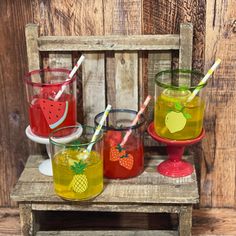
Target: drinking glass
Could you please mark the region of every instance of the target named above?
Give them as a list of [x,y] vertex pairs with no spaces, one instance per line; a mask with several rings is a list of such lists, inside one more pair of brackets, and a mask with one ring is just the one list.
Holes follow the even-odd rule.
[[[163,71],[157,74],[155,78],[156,99],[154,108],[155,112],[154,117],[154,127],[157,134],[161,137],[174,140],[184,140],[193,139],[199,136],[202,130],[203,126],[203,119],[204,115],[205,103],[201,91],[190,101],[188,99],[191,94],[193,90],[197,88],[201,89],[207,84],[199,85],[198,84],[203,77],[201,73],[195,71],[185,70],[166,70],[168,71]],[[182,85],[181,82],[185,82]],[[190,84],[189,86],[185,84]]]
[[91,143],[92,136],[95,131],[94,127],[87,126],[83,125],[82,128],[82,133],[78,139],[71,139],[73,133],[75,133],[82,127],[80,126],[69,126],[60,128],[53,131],[49,136],[52,160],[54,189],[57,195],[64,199],[77,201],[90,199],[95,197],[101,193],[103,189],[103,166],[102,153],[103,147],[102,136],[102,130],[95,141]]
[[59,128],[64,126],[75,125],[77,120],[76,101],[76,76],[69,78],[70,71],[66,69],[54,69],[46,68],[48,69],[36,70],[32,71],[25,75],[24,80],[26,87],[28,105],[29,121],[31,130],[33,134],[39,136],[44,137],[48,137],[49,133],[53,131],[55,128]]
[[[132,123],[137,114],[137,111],[126,109],[112,109],[109,113],[108,117],[105,124],[102,128],[104,132],[104,147],[103,151],[104,165],[104,176],[108,178],[117,179],[124,179],[134,177],[142,173],[144,166],[144,157],[143,138],[145,119],[142,114],[137,124],[132,126]],[[95,116],[94,122],[96,127],[99,124],[100,120],[103,115],[103,111]],[[127,132],[131,134],[127,136]],[[125,141],[124,138],[126,136],[127,138]]]

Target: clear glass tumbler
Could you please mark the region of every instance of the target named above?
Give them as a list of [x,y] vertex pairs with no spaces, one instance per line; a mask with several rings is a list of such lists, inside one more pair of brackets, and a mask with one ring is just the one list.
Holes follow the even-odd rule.
[[[134,177],[142,173],[144,166],[144,157],[143,138],[145,119],[143,114],[137,124],[132,126],[132,122],[136,116],[137,112],[133,110],[123,109],[112,109],[109,113],[106,123],[102,128],[104,132],[104,147],[103,151],[104,167],[104,176],[108,178],[119,179],[124,179]],[[103,111],[95,116],[95,125],[98,125],[102,116],[103,116]],[[127,132],[130,132],[130,135],[127,135]]]
[[103,147],[102,134],[102,130],[95,142],[91,142],[92,136],[95,132],[95,128],[87,126],[82,126],[82,132],[79,138],[74,138],[73,134],[78,132],[81,126],[67,126],[69,127],[64,127],[54,130],[49,136],[51,150],[53,173],[54,188],[57,195],[64,199],[77,201],[90,199],[95,197],[101,193],[103,189],[103,168],[102,151]]
[[26,87],[28,104],[29,116],[29,121],[31,130],[35,135],[44,137],[48,137],[49,133],[53,131],[56,128],[72,125],[76,125],[77,118],[76,103],[77,99],[76,88],[76,76],[70,79],[69,76],[70,71],[66,69],[44,69],[32,71],[25,75],[24,80]]
[[[203,77],[201,73],[195,71],[185,70],[166,70],[168,71],[163,71],[157,74],[155,78],[156,88],[156,98],[154,110],[155,110],[154,121],[154,127],[157,134],[161,137],[174,140],[182,140],[193,139],[199,136],[202,130],[203,126],[203,119],[204,115],[205,103],[202,97],[201,89],[206,85],[204,84],[199,86],[198,84]],[[200,91],[192,100],[188,100],[191,94],[197,87]],[[191,86],[182,85],[178,85],[180,80],[185,81],[191,81]]]

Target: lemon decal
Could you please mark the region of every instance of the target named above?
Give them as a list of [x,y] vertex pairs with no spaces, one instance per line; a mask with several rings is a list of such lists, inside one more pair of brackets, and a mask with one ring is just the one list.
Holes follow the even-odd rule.
[[182,112],[178,112],[170,111],[166,116],[165,120],[165,124],[168,129],[171,132],[169,133],[173,133],[183,130],[185,126],[187,121]]
[[170,133],[174,133],[183,130],[187,122],[188,121],[186,120],[191,118],[191,116],[189,113],[183,112],[184,108],[180,103],[176,102],[175,105],[175,110],[178,110],[176,111],[172,111],[168,112],[165,118],[165,124],[168,129]]

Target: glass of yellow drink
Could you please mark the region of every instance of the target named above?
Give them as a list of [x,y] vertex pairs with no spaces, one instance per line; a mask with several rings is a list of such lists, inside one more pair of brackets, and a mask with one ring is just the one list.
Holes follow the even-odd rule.
[[[54,189],[57,195],[64,199],[77,201],[90,199],[95,197],[101,193],[103,189],[103,166],[102,153],[103,145],[101,132],[95,142],[90,142],[95,129],[95,128],[87,126],[68,126],[56,130],[51,133],[49,137],[51,150],[53,173],[53,177]],[[82,133],[79,137],[73,136],[73,133],[78,133],[78,128],[82,128]],[[91,151],[87,151],[88,146],[92,147]]]
[[155,132],[161,137],[170,139],[175,140],[182,140],[193,139],[199,136],[202,130],[205,105],[201,92],[191,100],[187,98],[189,98],[193,90],[199,87],[200,91],[202,91],[201,88],[205,86],[205,84],[201,85],[202,86],[197,85],[204,76],[200,73],[195,71],[185,70],[166,70],[168,71],[163,71],[157,74],[155,80],[156,85],[155,90],[156,94],[156,98],[154,110],[154,124]]

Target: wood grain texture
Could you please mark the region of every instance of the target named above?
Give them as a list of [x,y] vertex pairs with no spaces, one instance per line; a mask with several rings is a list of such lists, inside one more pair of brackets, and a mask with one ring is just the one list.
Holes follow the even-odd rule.
[[[26,47],[27,51],[28,67],[28,69],[29,71],[38,70],[40,69],[40,59],[39,55],[37,39],[38,37],[38,26],[35,24],[27,24],[25,28]],[[32,81],[36,83],[38,82],[40,83],[41,81],[40,76],[38,79],[35,75],[36,78],[32,78]]]
[[97,1],[93,0],[89,1],[80,1],[66,0],[60,3],[56,0],[49,1],[37,0],[32,0],[32,6],[34,14],[34,21],[40,25],[40,35],[102,35],[104,31],[103,20],[103,6],[101,0]]
[[[191,70],[192,68],[192,62],[193,38],[193,25],[191,24],[181,24],[180,27],[180,41],[179,60],[179,69],[186,69]],[[191,77],[189,76],[186,77],[188,78],[179,78],[179,86],[186,86],[190,87],[191,85]]]
[[138,54],[136,53],[115,53],[115,72],[116,70],[115,79],[115,108],[130,109],[137,111],[138,109]]
[[171,69],[172,57],[172,53],[169,51],[163,51],[158,53],[150,52],[148,55],[148,94],[150,94],[153,98],[150,102],[148,109],[149,114],[148,115],[148,119],[150,122],[153,121],[154,117],[154,108],[155,102],[157,98],[155,86],[156,86],[155,81],[155,75],[159,72],[163,70]]
[[130,35],[120,36],[116,35],[112,36],[108,35],[104,36],[82,36],[78,37],[74,36],[57,36],[57,38],[50,36],[42,36],[37,40],[38,44],[39,51],[123,51],[146,50],[175,50],[179,49],[180,38],[179,34],[167,34],[165,35]]
[[[157,159],[150,157],[147,160],[147,165],[144,172],[138,177],[121,181],[117,180],[106,180],[103,193],[96,198],[92,200],[92,203],[105,203],[107,206],[110,203],[128,203],[132,205],[136,203],[151,204],[157,203],[182,204],[190,204],[198,202],[198,193],[195,172],[190,176],[176,179],[165,177],[156,172],[156,167],[159,162],[160,164],[161,159]],[[38,163],[43,160],[41,156],[31,156],[24,171],[21,176],[11,196],[16,201],[27,201],[36,202],[40,201],[40,203],[44,202],[56,204],[57,203],[64,203],[66,206],[66,202],[56,196],[53,189],[52,178],[47,176],[42,175],[37,171]]]
[[198,209],[194,209],[193,212],[193,224],[192,235],[200,235],[198,236],[211,235],[209,236],[216,235],[218,236],[223,235],[232,236],[236,235],[236,210],[234,209],[220,208],[211,208],[213,209],[205,208],[202,208]]
[[73,68],[72,63],[72,54],[70,53],[49,53],[48,63],[47,67],[48,66],[51,68],[65,68],[71,70]]
[[[107,69],[106,74],[106,85],[107,103],[111,104],[113,108],[127,108],[131,109],[138,110],[138,94],[139,72],[138,63],[139,57],[134,53],[129,55],[125,53],[116,53],[114,54],[109,52],[107,55],[106,62]],[[113,37],[118,39],[126,39],[121,36],[134,37],[137,35],[141,35],[141,24],[142,20],[141,1],[137,0],[116,0],[112,1],[107,0],[103,1],[104,5],[104,35],[107,37]],[[111,40],[114,47],[119,46],[116,44],[116,40]],[[116,37],[110,35],[118,35]],[[131,70],[128,72],[129,68]],[[132,45],[135,45],[133,42]],[[134,87],[129,86],[133,85]]]
[[[118,180],[106,179],[104,182],[104,190],[100,195],[93,199],[86,201],[77,202],[73,201],[66,201],[57,196],[54,192],[53,187],[52,177],[41,175],[38,170],[38,164],[43,160],[42,156],[30,156],[23,172],[11,195],[12,198],[20,204],[21,225],[22,231],[24,235],[30,235],[37,231],[41,227],[36,215],[36,211],[69,211],[73,212],[78,211],[95,212],[93,211],[108,212],[152,213],[174,213],[179,215],[179,236],[190,235],[191,229],[191,223],[192,205],[198,202],[198,194],[195,170],[190,176],[179,178],[171,178],[160,175],[156,170],[156,166],[164,160],[147,153],[145,168],[142,174],[135,178],[127,179],[122,181]],[[192,162],[191,156],[184,157],[189,161]],[[162,233],[162,231],[158,232],[153,232],[149,231],[148,233]],[[103,232],[106,236],[106,231]]]
[[85,236],[83,235],[91,236],[95,235],[100,236],[125,236],[156,236],[154,235],[163,236],[176,236],[179,234],[176,232],[172,231],[168,231],[166,232],[162,230],[137,230],[139,231],[133,230],[134,231],[129,230],[125,230],[121,231],[117,230],[112,231],[110,230],[105,231],[105,230],[96,231],[92,230],[94,231],[84,231],[80,232],[76,231],[51,231],[53,232],[41,231],[37,232],[36,236],[45,236],[49,235],[50,236],[54,235],[65,236]]
[[152,0],[147,1],[143,1],[143,34],[175,34],[180,32],[180,23],[193,23],[193,57],[192,68],[200,70],[203,70],[204,66],[204,53],[205,31],[205,8],[206,2],[203,0],[199,0],[195,1],[191,0],[162,0],[158,1]]
[[201,154],[201,205],[212,207],[236,207],[236,157],[235,140],[236,124],[235,120],[236,114],[235,96],[236,66],[235,62],[236,58],[236,52],[235,48],[236,42],[234,21],[236,17],[235,5],[235,1],[221,2],[217,2],[207,1],[206,17],[206,49],[205,56],[206,60],[205,67],[206,72],[217,58],[221,58],[222,62],[219,68],[216,70],[205,89],[206,101],[205,121],[206,137],[203,141],[203,148]]
[[0,32],[1,36],[0,43],[0,119],[0,171],[1,175],[0,182],[0,206],[13,206],[16,204],[10,200],[10,190],[15,184],[23,168],[29,154],[28,141],[24,132],[28,122],[26,95],[23,80],[23,76],[27,69],[27,58],[24,31],[25,25],[32,20],[32,14],[30,5],[30,1],[21,1],[21,0],[14,3],[11,1],[0,1]]
[[106,101],[105,100],[105,62],[104,53],[85,53],[85,61],[82,68],[83,70],[82,82],[83,86],[83,101],[84,119],[84,123],[91,126],[94,126],[94,117],[99,113],[105,110]]
[[104,6],[104,35],[134,35],[141,34],[142,22],[142,1],[138,0],[116,0],[112,1],[108,0],[104,0],[103,2]]
[[20,221],[19,212],[19,208],[0,208],[0,235],[11,235],[20,236],[21,234]]
[[31,204],[19,204],[19,208],[21,224],[21,231],[22,235],[26,236],[35,235],[36,230],[37,226],[36,221],[35,223],[34,213],[32,211]]
[[[193,209],[193,219],[192,236],[234,236],[236,233],[236,209],[218,208],[213,209],[205,208],[198,209]],[[166,223],[162,222],[164,217],[152,214],[147,215],[134,213],[136,215],[125,213],[126,217],[119,215],[122,213],[111,213],[108,215],[105,213],[88,214],[87,212],[86,214],[79,212],[79,218],[77,214],[76,220],[80,226],[85,224],[89,221],[96,223],[93,228],[97,230],[100,224],[101,229],[105,230],[104,224],[106,224],[106,228],[114,226],[118,223],[123,223],[120,226],[131,228],[130,227],[134,227],[134,225],[139,226],[139,229],[156,229],[161,222],[161,227],[166,226]],[[0,235],[8,235],[21,236],[20,227],[19,208],[0,208]],[[47,223],[51,225],[54,223],[47,219],[52,219],[56,220],[54,216],[59,215],[56,211],[53,216],[44,217]],[[68,217],[68,214],[63,214],[62,217]],[[71,214],[74,220],[75,216],[71,213]],[[121,222],[122,218],[124,220]],[[67,221],[68,228],[69,226]]]

